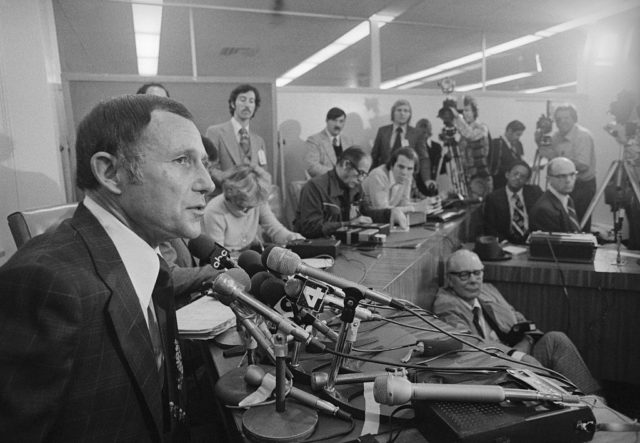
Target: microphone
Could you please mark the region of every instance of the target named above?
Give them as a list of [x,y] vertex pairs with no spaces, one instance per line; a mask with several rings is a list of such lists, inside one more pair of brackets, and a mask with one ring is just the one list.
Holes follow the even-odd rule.
[[262,265],[260,253],[253,250],[246,250],[241,253],[238,257],[237,263],[239,267],[245,270],[249,275],[251,277],[260,272],[265,270],[264,266]]
[[[300,306],[309,308],[313,311],[319,312],[323,304],[329,304],[340,309],[344,309],[344,293],[340,290],[334,291],[333,287],[296,275],[288,280],[285,285],[285,290],[288,297]],[[356,309],[356,317],[362,320],[366,320],[381,319],[379,315],[373,313],[366,308],[358,306]],[[342,297],[331,295],[331,292],[342,294]]]
[[284,248],[274,246],[268,248],[263,252],[262,257],[263,263],[267,268],[285,275],[291,275],[299,273],[307,276],[338,287],[342,289],[351,288],[355,288],[362,292],[366,298],[377,303],[390,306],[397,309],[405,309],[401,303],[387,295],[370,289],[364,286],[313,267],[306,265],[298,255]]
[[374,380],[374,399],[379,403],[387,405],[399,405],[412,400],[447,401],[490,402],[501,402],[507,399],[512,400],[555,401],[573,403],[578,403],[580,400],[578,396],[552,393],[544,393],[532,390],[502,388],[494,385],[446,384],[422,383],[412,383],[403,377],[390,375],[378,377]]
[[229,276],[244,288],[245,291],[250,291],[252,286],[252,282],[247,273],[243,270],[239,268],[230,268],[225,271],[225,274]]
[[[287,395],[301,403],[346,421],[351,421],[351,415],[329,402],[321,399],[296,387],[291,386]],[[252,386],[260,386],[264,378],[271,381],[275,384],[275,380],[269,380],[276,378],[271,374],[265,372],[260,366],[252,365],[247,368],[245,376],[245,381]]]
[[223,246],[217,243],[210,237],[205,234],[201,234],[200,236],[189,241],[188,246],[190,253],[201,261],[208,263],[216,269],[228,269],[237,267],[230,257],[230,252]]
[[266,279],[261,283],[256,299],[268,306],[274,309],[282,315],[290,315],[292,310],[290,306],[287,306],[286,302],[283,304],[285,297],[285,285],[283,281],[271,275],[270,278]]
[[258,297],[259,295],[261,284],[266,280],[272,277],[272,274],[266,271],[261,271],[251,276],[251,288],[249,293],[255,297]]
[[245,292],[240,285],[224,272],[215,278],[212,283],[212,288],[214,292],[221,295],[220,299],[224,304],[226,299],[239,301],[267,319],[275,324],[279,330],[286,334],[290,334],[297,340],[321,351],[325,350],[326,346],[308,332],[282,316],[272,309],[254,298]]

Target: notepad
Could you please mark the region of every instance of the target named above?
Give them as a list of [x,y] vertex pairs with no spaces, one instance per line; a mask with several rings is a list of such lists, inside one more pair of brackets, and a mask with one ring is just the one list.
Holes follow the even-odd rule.
[[195,339],[209,339],[235,326],[236,318],[232,310],[228,307],[212,297],[204,296],[178,310],[176,313],[178,328],[180,334],[182,338]]

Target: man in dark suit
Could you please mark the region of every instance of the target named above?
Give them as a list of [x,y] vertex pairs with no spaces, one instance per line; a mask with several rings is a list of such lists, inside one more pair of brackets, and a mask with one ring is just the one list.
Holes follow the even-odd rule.
[[237,165],[247,164],[263,168],[267,166],[266,146],[263,138],[251,131],[249,124],[260,106],[261,100],[259,92],[253,85],[244,84],[237,87],[232,91],[228,100],[229,110],[232,117],[228,122],[210,126],[206,132],[206,137],[211,140],[218,153],[218,159],[212,166],[210,170],[211,175],[219,189],[222,182],[232,168]]
[[531,231],[540,230],[550,232],[581,232],[573,201],[570,195],[576,183],[577,170],[573,162],[566,157],[556,157],[547,164],[547,179],[549,188],[538,200],[532,209],[530,217]]
[[513,120],[506,125],[505,134],[498,138],[491,140],[490,161],[490,165],[492,172],[494,189],[498,189],[506,186],[506,173],[512,163],[516,160],[521,160],[524,153],[522,144],[520,139],[525,129],[525,125],[518,120]]
[[372,169],[388,162],[392,152],[403,147],[410,147],[416,151],[419,161],[419,166],[416,170],[415,175],[416,184],[418,188],[422,193],[426,193],[426,187],[425,182],[431,179],[431,164],[428,151],[424,143],[424,139],[420,131],[409,125],[412,114],[411,104],[407,100],[401,99],[395,102],[391,109],[391,116],[392,124],[380,127],[378,130],[371,153],[372,161]]
[[157,253],[160,242],[179,237],[194,238],[200,234],[206,195],[213,185],[204,163],[207,157],[198,131],[187,108],[171,99],[149,95],[121,96],[99,104],[80,122],[76,139],[78,187],[84,191],[84,198],[72,218],[63,222],[55,231],[38,236],[19,249],[0,270],[0,431],[3,441],[116,442],[185,441],[188,437],[184,407],[184,383],[171,280],[166,263]]
[[515,160],[505,174],[507,185],[494,191],[486,197],[483,208],[484,234],[498,236],[501,241],[505,239],[513,243],[525,243],[529,233],[529,215],[533,206],[543,192],[537,185],[526,185],[531,175],[531,168],[524,160]]
[[[430,164],[430,177],[422,177],[423,181],[428,179],[433,180],[437,180],[438,175],[446,173],[446,166],[445,168],[446,159],[442,158],[442,145],[434,140],[432,138],[432,125],[428,119],[422,118],[416,124],[416,130],[421,131],[421,135],[429,156]],[[438,171],[438,166],[440,163],[442,159],[440,171]]]

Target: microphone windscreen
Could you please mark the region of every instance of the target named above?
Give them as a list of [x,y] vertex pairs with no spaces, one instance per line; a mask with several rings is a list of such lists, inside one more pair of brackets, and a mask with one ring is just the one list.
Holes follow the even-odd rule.
[[[274,247],[269,250],[266,261],[266,267],[284,275],[292,275],[296,273],[299,265],[302,263],[302,259],[295,253],[287,249],[280,247]],[[263,252],[263,263],[265,256]]]
[[234,280],[240,285],[244,288],[245,292],[250,291],[251,287],[251,279],[247,273],[243,269],[239,268],[232,268],[225,271],[225,274],[232,278]]
[[209,236],[205,234],[201,234],[198,238],[193,239],[188,242],[188,248],[191,254],[200,260],[203,260],[208,262],[210,257],[217,246],[216,242]]
[[249,275],[251,278],[257,273],[265,270],[264,266],[262,265],[261,256],[259,253],[253,250],[246,250],[239,255],[237,260],[238,266],[245,270]]
[[276,245],[270,245],[262,252],[261,259],[263,266],[268,269],[270,267],[267,265],[267,261],[270,254],[273,249],[276,248]]
[[271,279],[267,279],[261,284],[259,294],[256,298],[263,303],[271,307],[276,306],[285,295],[285,283],[281,280],[274,277],[269,278]]
[[257,298],[259,297],[260,289],[263,282],[268,279],[273,277],[268,271],[262,271],[255,274],[251,277],[251,287],[250,294]]

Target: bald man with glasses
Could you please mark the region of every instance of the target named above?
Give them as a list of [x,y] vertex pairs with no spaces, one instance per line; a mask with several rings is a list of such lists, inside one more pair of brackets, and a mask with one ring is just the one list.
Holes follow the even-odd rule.
[[554,331],[543,333],[537,330],[525,333],[517,333],[518,326],[528,322],[524,315],[514,309],[493,285],[483,283],[484,266],[479,257],[472,251],[462,249],[455,252],[447,259],[445,267],[447,285],[439,290],[434,301],[433,310],[441,319],[457,329],[473,333],[490,342],[498,342],[511,347],[507,354],[514,360],[535,364],[540,364],[564,375],[584,394],[601,394],[601,388],[590,372],[572,341],[562,332]]
[[576,183],[577,171],[573,162],[567,158],[557,157],[550,161],[547,167],[547,174],[548,188],[537,201],[531,210],[530,221],[531,231],[560,232],[576,233],[582,231],[573,199],[571,195]]

